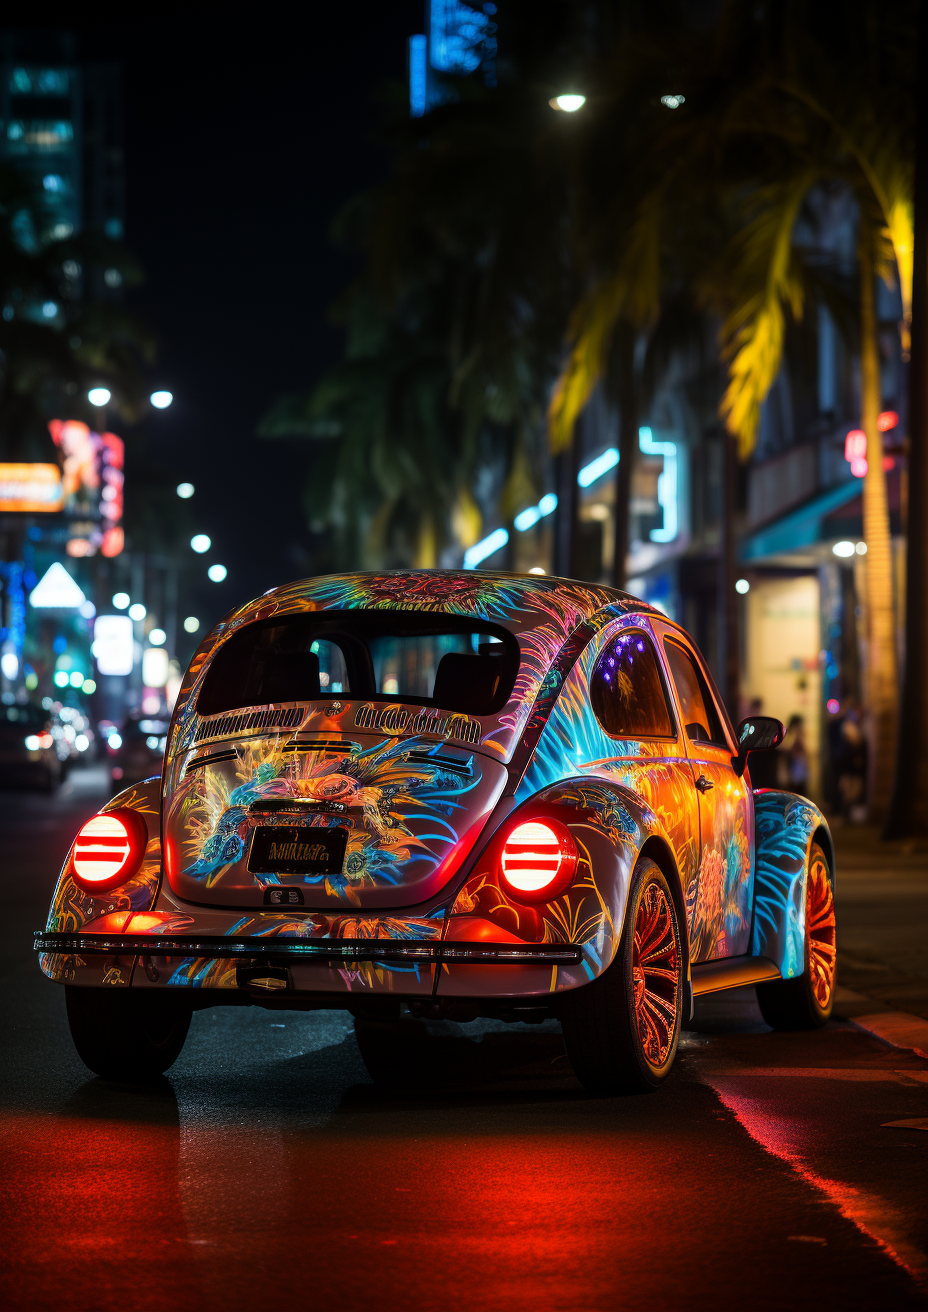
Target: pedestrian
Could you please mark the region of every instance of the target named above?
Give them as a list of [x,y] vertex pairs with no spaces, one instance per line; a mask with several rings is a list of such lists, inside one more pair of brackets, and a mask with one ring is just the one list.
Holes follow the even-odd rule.
[[846,821],[853,824],[863,823],[866,819],[866,796],[867,744],[861,728],[859,710],[853,705],[848,708],[841,724],[838,757],[836,763],[837,789],[842,813]]

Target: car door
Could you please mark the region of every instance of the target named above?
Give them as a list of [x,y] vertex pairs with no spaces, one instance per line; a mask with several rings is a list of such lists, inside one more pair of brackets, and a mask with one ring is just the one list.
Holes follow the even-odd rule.
[[743,954],[749,950],[752,908],[753,800],[747,783],[731,767],[735,746],[723,712],[717,703],[696,652],[678,632],[664,632],[663,647],[677,699],[696,789],[699,793],[700,835],[700,859],[695,883],[687,890],[687,910],[692,961],[701,961]]

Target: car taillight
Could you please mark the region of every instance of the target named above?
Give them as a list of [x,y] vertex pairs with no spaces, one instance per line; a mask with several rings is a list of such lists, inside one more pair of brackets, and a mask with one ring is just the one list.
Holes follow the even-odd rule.
[[109,812],[96,815],[83,825],[74,841],[71,864],[74,880],[87,891],[102,892],[124,883],[134,875],[140,863],[147,844],[147,828],[144,821],[137,813],[126,808],[122,808]]
[[515,827],[506,838],[500,859],[503,881],[517,898],[524,901],[548,901],[560,895],[573,877],[577,862],[577,848],[570,831],[557,820],[527,820]]

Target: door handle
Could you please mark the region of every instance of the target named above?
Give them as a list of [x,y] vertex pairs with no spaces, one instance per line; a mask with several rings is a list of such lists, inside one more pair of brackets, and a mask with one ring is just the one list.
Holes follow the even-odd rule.
[[713,782],[705,775],[700,775],[695,782],[695,786],[701,793],[705,793],[712,789],[714,786]]

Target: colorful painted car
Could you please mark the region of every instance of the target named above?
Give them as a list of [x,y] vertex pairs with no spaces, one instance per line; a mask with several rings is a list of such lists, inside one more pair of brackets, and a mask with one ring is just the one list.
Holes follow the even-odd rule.
[[133,1079],[164,1070],[178,1057],[195,1008],[255,1003],[272,1008],[346,1007],[372,1067],[373,1039],[417,1018],[560,1020],[570,1060],[581,1081],[593,1090],[647,1090],[664,1080],[697,995],[753,983],[767,1022],[785,1028],[821,1026],[831,1013],[835,966],[834,851],[825,818],[807,798],[750,786],[748,752],[780,741],[780,722],[755,717],[733,731],[704,662],[686,632],[658,611],[619,591],[554,578],[473,572],[418,571],[320,577],[276,589],[229,614],[204,640],[187,671],[173,716],[162,775],[121,792],[80,830],[59,878],[45,931],[35,935],[43,971],[65,986],[72,1035],[85,1064],[102,1075]]

